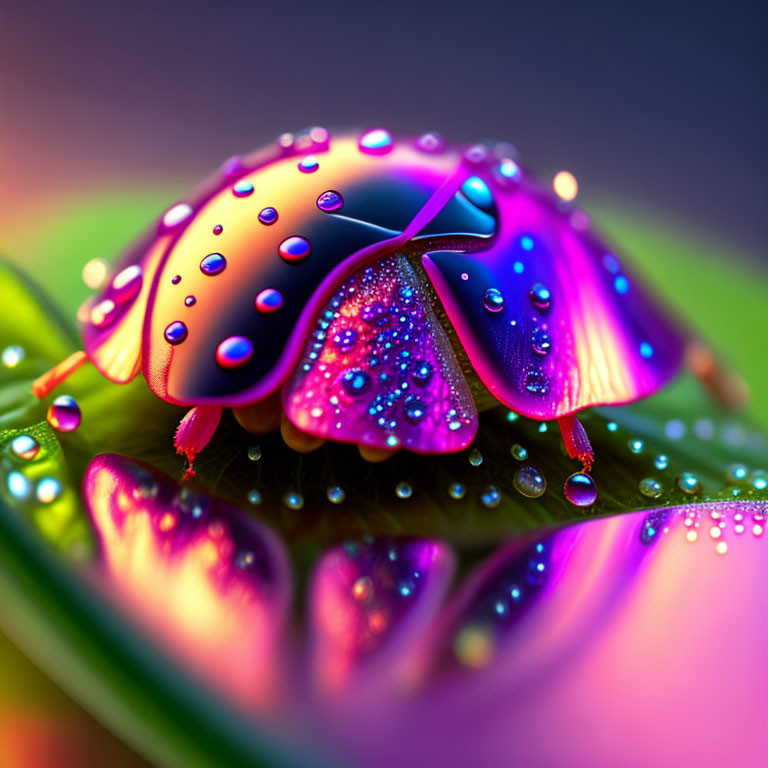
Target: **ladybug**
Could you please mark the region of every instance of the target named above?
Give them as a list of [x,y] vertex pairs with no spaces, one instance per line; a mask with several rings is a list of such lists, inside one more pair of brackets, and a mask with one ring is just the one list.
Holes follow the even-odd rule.
[[[84,348],[36,381],[32,391],[42,398],[87,359],[112,382],[126,383],[141,371],[152,391],[166,401],[190,408],[176,431],[175,446],[191,463],[212,437],[225,407],[250,431],[261,432],[280,426],[287,443],[302,452],[329,440],[356,443],[366,459],[379,460],[402,448],[426,454],[462,451],[476,436],[478,410],[500,403],[529,418],[559,421],[567,451],[588,472],[594,459],[589,441],[575,414],[591,406],[626,403],[653,394],[679,370],[689,336],[647,294],[641,283],[592,231],[585,214],[532,179],[509,144],[450,145],[434,133],[415,138],[396,137],[384,129],[334,133],[314,128],[282,136],[271,146],[241,158],[233,158],[190,199],[172,206],[148,235],[119,263],[106,289],[80,310]],[[710,358],[702,346],[695,360],[705,376]]]

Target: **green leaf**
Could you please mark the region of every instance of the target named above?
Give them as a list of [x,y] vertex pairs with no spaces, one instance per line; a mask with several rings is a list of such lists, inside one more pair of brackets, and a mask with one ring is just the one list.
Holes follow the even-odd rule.
[[[24,519],[30,522],[41,537],[57,551],[74,560],[84,560],[93,553],[92,529],[80,503],[79,479],[72,477],[59,442],[46,421],[22,430],[0,430],[0,475],[3,481],[0,487],[0,497]],[[28,454],[20,454],[19,445],[25,448],[29,445],[33,446]]]
[[[768,443],[764,434],[726,413],[718,413],[692,380],[686,380],[659,396],[628,407],[600,409],[583,414],[582,422],[589,433],[597,458],[593,472],[599,495],[594,507],[576,507],[564,497],[563,481],[580,467],[565,455],[558,426],[511,416],[503,407],[482,414],[478,437],[468,451],[453,455],[423,456],[402,452],[376,466],[361,459],[355,447],[329,443],[310,454],[299,457],[275,433],[258,439],[244,433],[233,419],[227,417],[210,445],[195,464],[201,484],[216,494],[246,505],[252,488],[258,491],[262,500],[253,510],[291,542],[326,544],[360,536],[438,536],[462,546],[489,545],[514,535],[586,518],[714,499],[768,498],[768,492],[751,486],[748,474],[739,488],[726,479],[729,466],[743,462],[751,471],[767,469]],[[514,487],[515,472],[526,465],[537,469],[547,481],[547,490],[538,498],[526,498]],[[684,472],[693,472],[700,480],[701,490],[693,495],[680,489],[675,480]],[[664,490],[653,499],[640,492],[639,483],[645,478],[656,479]],[[339,505],[327,500],[327,488],[342,487],[347,498]],[[497,505],[483,501],[491,485],[501,494]],[[467,490],[462,499],[453,498],[448,490],[457,482]],[[516,460],[510,450],[519,444],[527,450],[525,461]],[[668,456],[668,467],[659,471],[653,462],[661,454]],[[404,482],[411,490],[410,498],[400,498],[395,490]],[[260,459],[249,460],[249,448],[259,446]],[[483,461],[476,467],[469,459],[478,451]],[[682,428],[686,434],[677,440],[667,436]],[[640,440],[641,449],[634,454],[628,444]],[[302,508],[296,508],[296,494],[301,495]]]

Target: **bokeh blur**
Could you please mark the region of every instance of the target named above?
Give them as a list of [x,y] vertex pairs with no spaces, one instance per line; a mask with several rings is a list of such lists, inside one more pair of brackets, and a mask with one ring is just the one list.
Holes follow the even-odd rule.
[[[314,124],[335,126],[383,124],[399,132],[441,131],[451,140],[466,142],[489,137],[513,141],[526,163],[545,179],[566,168],[579,179],[579,202],[588,208],[630,217],[630,231],[642,238],[656,222],[671,222],[709,246],[701,251],[708,288],[698,297],[726,318],[732,310],[716,306],[716,277],[734,257],[768,269],[768,233],[767,64],[768,5],[758,0],[641,3],[481,0],[435,4],[404,2],[366,4],[352,0],[284,3],[247,1],[79,0],[75,2],[0,0],[0,250],[45,284],[77,285],[84,298],[79,269],[89,257],[113,258],[115,243],[127,244],[146,221],[233,154],[262,145],[284,131]],[[0,768],[51,765],[145,765],[49,682],[4,637],[0,640]],[[74,268],[70,257],[79,247],[88,255]],[[758,386],[755,399],[768,404],[766,392]],[[110,216],[97,218],[102,203]]]
[[181,192],[216,167],[226,156],[264,144],[280,133],[313,124],[336,126],[382,123],[400,132],[441,131],[454,141],[498,138],[516,143],[528,165],[546,178],[565,167],[581,181],[582,203],[602,200],[660,213],[757,258],[765,257],[768,156],[764,140],[768,123],[766,92],[768,6],[759,0],[640,3],[482,0],[436,4],[407,2],[365,3],[343,0],[285,3],[232,0],[225,3],[79,0],[72,3],[1,0],[0,15],[0,250],[23,247],[30,227],[43,228],[46,205],[127,185],[164,186]]

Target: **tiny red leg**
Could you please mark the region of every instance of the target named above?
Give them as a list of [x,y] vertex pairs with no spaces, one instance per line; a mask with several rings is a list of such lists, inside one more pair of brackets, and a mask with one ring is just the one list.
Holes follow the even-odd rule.
[[577,459],[582,463],[584,472],[589,472],[594,462],[594,453],[585,430],[575,414],[570,414],[557,420],[560,427],[566,449],[570,458]]
[[185,478],[194,477],[195,473],[193,467],[194,460],[197,454],[201,452],[209,442],[218,427],[223,409],[217,406],[197,406],[190,409],[178,425],[175,435],[174,443],[177,453],[185,455],[190,465],[185,473]]

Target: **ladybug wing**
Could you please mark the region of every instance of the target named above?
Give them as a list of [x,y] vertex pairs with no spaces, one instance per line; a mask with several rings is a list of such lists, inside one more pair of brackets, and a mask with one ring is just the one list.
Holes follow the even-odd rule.
[[[209,198],[174,245],[157,279],[144,330],[144,374],[154,392],[165,399],[181,404],[235,406],[258,401],[279,387],[293,371],[319,313],[340,285],[368,260],[373,261],[409,239],[409,225],[455,172],[461,158],[454,151],[426,157],[404,143],[383,156],[361,154],[355,136],[334,138],[328,151],[317,154],[317,166],[308,172],[299,168],[299,157],[282,158],[246,174],[234,186],[229,182]],[[422,234],[449,227],[449,231],[488,235],[496,225],[492,218],[455,194],[437,208]],[[342,207],[323,209],[319,197],[330,190],[341,195]]]
[[566,213],[537,189],[518,187],[498,191],[499,233],[491,248],[471,253],[435,252],[423,255],[422,262],[477,373],[495,397],[509,407],[532,418],[553,419],[590,406],[625,403],[651,394],[677,372],[682,360],[684,335],[648,297],[638,282],[623,269],[616,258],[593,236],[574,230]]
[[80,316],[85,350],[89,358],[102,375],[117,383],[126,383],[134,378],[140,370],[142,330],[153,279],[171,242],[171,233],[144,240],[141,246],[133,249],[128,256],[121,261],[109,284],[99,297],[89,300],[81,309]]
[[422,453],[438,453],[462,450],[473,440],[477,427],[477,416],[472,396],[444,331],[425,296],[417,276],[405,257],[397,255],[383,258],[375,264],[361,270],[343,284],[320,315],[301,362],[283,390],[283,406],[288,419],[302,431],[327,439],[356,443],[385,451],[401,446]]

